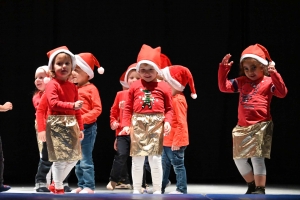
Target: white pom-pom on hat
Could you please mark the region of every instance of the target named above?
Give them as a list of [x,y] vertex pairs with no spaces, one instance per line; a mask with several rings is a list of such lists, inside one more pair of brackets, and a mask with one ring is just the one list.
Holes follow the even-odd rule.
[[197,97],[197,94],[191,93],[191,97],[194,99],[198,98]]
[[104,68],[100,66],[97,70],[99,74],[103,74],[104,72]]

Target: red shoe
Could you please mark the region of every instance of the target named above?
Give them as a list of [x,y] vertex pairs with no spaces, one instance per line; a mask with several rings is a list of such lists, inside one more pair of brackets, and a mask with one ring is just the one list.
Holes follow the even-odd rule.
[[49,192],[55,193],[55,186],[53,180],[52,182],[49,186],[48,189],[51,191]]
[[64,192],[65,194],[64,189],[55,189],[54,193],[57,194],[64,194]]

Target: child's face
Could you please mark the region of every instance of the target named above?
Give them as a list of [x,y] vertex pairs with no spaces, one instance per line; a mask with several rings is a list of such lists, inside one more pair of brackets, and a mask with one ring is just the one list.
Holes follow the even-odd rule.
[[72,71],[72,61],[71,57],[67,54],[63,53],[59,53],[55,58],[53,65],[53,68],[55,73],[55,77],[60,80],[68,80],[69,77]]
[[242,64],[244,71],[245,75],[250,79],[254,81],[263,77],[264,75],[263,67],[253,63],[253,62],[248,60],[244,60]]
[[34,81],[36,88],[40,91],[44,91],[45,89],[45,85],[44,78],[47,77],[47,76],[46,72],[42,69],[38,68],[40,69],[37,69],[35,76],[35,81]]
[[128,74],[127,81],[129,86],[134,82],[140,79],[140,75],[135,71],[137,70],[131,70]]
[[78,84],[78,86],[80,86],[85,85],[88,81],[89,83],[89,77],[86,72],[85,72],[78,66],[76,66],[75,70],[73,72],[73,82]]
[[139,73],[140,77],[147,82],[150,82],[154,80],[156,81],[157,76],[158,74],[156,70],[155,71],[154,67],[148,64],[144,63],[143,62],[140,66]]

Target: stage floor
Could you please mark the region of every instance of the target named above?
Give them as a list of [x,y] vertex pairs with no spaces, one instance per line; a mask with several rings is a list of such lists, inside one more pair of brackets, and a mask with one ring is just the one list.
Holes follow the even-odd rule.
[[[175,190],[176,186],[173,184],[166,189],[166,194],[161,195],[145,194],[132,194],[132,190],[124,189],[118,189],[111,191],[107,191],[104,184],[97,184],[96,190],[96,194],[78,194],[66,193],[63,195],[57,195],[49,193],[37,193],[32,186],[25,186],[11,185],[12,187],[9,191],[0,193],[0,199],[3,200],[17,199],[28,200],[60,200],[64,199],[69,200],[73,199],[88,200],[109,199],[111,200],[116,199],[120,200],[133,199],[165,200],[181,199],[190,200],[198,199],[202,200],[219,200],[223,199],[230,200],[249,200],[253,199],[258,200],[281,199],[279,200],[300,199],[300,186],[292,185],[278,186],[280,185],[269,185],[266,189],[266,195],[243,195],[247,189],[245,185],[237,185],[215,184],[188,184],[188,194],[182,195],[172,195],[167,193]],[[76,188],[75,185],[71,185],[72,189]]]

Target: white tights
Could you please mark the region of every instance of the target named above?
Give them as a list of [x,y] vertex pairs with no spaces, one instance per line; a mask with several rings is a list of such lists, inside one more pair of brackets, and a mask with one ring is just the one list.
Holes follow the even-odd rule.
[[70,171],[71,171],[78,161],[65,161],[61,162],[53,162],[52,168],[53,180],[55,185],[55,189],[62,189],[64,188],[63,184],[63,180],[66,178]]
[[[154,156],[148,156],[149,163],[151,170],[152,182],[153,188],[153,192],[157,191],[161,191],[162,181],[162,166],[161,155],[158,155]],[[144,164],[145,156],[132,156],[132,170],[133,188],[134,190],[138,190],[140,191],[142,185],[143,173]]]
[[[266,175],[266,168],[264,160],[264,157],[253,157],[252,156],[251,161],[253,167],[253,171],[254,175]],[[236,165],[239,171],[242,176],[249,174],[252,170],[252,169],[249,163],[248,162],[248,158],[242,158],[240,159],[234,159]]]

